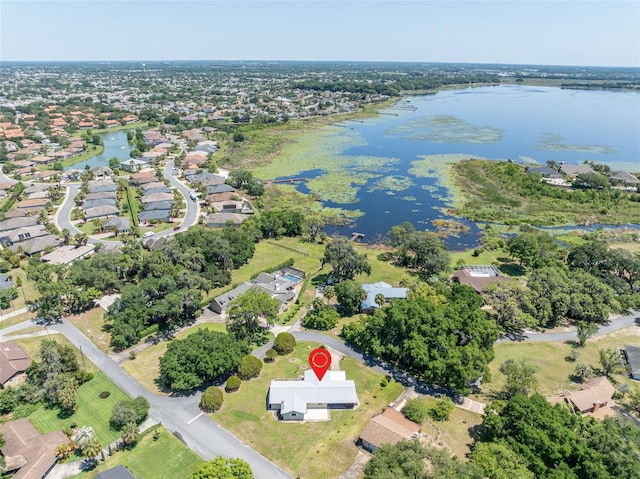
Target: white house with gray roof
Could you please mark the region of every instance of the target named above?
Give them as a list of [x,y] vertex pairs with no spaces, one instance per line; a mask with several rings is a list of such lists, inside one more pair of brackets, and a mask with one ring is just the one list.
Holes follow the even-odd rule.
[[304,272],[295,268],[290,267],[286,267],[274,273],[268,273],[262,272],[254,279],[250,282],[246,282],[241,284],[237,287],[217,297],[210,303],[209,308],[213,311],[219,314],[223,313],[231,302],[245,293],[253,287],[257,287],[267,293],[273,298],[278,299],[281,303],[280,308],[281,312],[290,303],[295,300],[297,296],[296,285],[300,283],[304,280],[305,276]]
[[402,299],[406,298],[408,288],[401,288],[393,287],[389,284],[381,281],[373,284],[365,284],[361,285],[367,294],[366,298],[361,303],[361,312],[371,313],[380,307],[375,300],[377,295],[380,294],[385,298],[385,302],[388,302],[394,299]]
[[327,371],[321,382],[312,370],[308,369],[304,373],[303,379],[298,380],[288,379],[275,379],[271,381],[268,396],[268,409],[278,411],[279,419],[302,421],[310,415],[310,410],[345,409],[352,409],[358,406],[359,402],[354,381],[346,379],[346,371]]

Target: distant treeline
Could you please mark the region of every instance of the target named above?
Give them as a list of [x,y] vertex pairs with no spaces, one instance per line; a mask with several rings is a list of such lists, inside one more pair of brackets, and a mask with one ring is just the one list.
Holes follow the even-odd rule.
[[375,80],[364,78],[360,80],[304,80],[294,84],[294,88],[317,91],[330,91],[334,92],[343,91],[355,93],[388,95],[393,96],[398,96],[404,91],[411,91],[432,90],[447,85],[454,84],[499,83],[499,79],[497,75],[479,72],[467,74],[460,74],[452,73],[445,76],[414,72],[407,74],[386,74],[382,78]]

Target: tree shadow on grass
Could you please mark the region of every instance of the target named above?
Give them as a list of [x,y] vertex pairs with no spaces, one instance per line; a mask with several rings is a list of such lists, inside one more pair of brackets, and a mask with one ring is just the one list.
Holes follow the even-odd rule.
[[311,284],[315,286],[317,286],[327,284],[327,281],[330,275],[329,273],[322,273],[315,276],[311,279]]
[[[502,273],[509,276],[514,277],[520,277],[525,275],[524,269],[517,264],[510,261],[506,262],[503,262],[498,266],[498,270]],[[498,261],[505,260],[508,258],[498,258]]]
[[57,414],[58,419],[67,419],[71,417],[75,414],[75,410],[71,410],[64,408],[60,408]]
[[378,253],[377,258],[378,260],[384,262],[393,262],[395,258],[393,254],[390,252],[383,252],[379,254]]

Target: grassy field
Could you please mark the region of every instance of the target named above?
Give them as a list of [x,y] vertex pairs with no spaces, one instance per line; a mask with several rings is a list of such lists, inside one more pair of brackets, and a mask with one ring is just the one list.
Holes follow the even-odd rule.
[[102,351],[109,354],[111,351],[110,347],[111,333],[103,330],[105,310],[100,307],[97,307],[83,313],[66,317],[77,327]]
[[125,465],[136,477],[152,479],[158,478],[167,479],[185,479],[191,476],[192,470],[203,460],[193,452],[185,445],[165,429],[160,427],[160,434],[157,440],[153,440],[153,431],[147,431],[134,448],[125,450],[119,451],[92,470],[73,476],[72,479],[92,479],[99,473],[119,465]]
[[[537,391],[544,395],[554,395],[563,390],[579,389],[579,384],[573,382],[570,378],[577,364],[590,364],[594,369],[600,367],[598,349],[611,348],[621,349],[626,344],[640,346],[640,326],[633,326],[600,337],[589,340],[585,347],[578,349],[580,355],[574,363],[566,360],[572,350],[571,345],[563,342],[528,342],[524,343],[510,342],[503,342],[495,345],[496,358],[490,363],[491,381],[483,385],[483,397],[490,400],[492,391],[498,391],[504,386],[505,378],[499,371],[500,364],[508,359],[519,360],[524,360],[537,367],[537,378],[538,384]],[[624,375],[616,375],[616,380],[621,383],[635,384]]]
[[550,186],[531,178],[524,170],[524,166],[501,162],[474,159],[455,163],[453,167],[456,183],[463,193],[464,201],[455,200],[458,213],[472,220],[502,222],[513,224],[561,225],[578,224],[624,224],[640,222],[640,210],[635,202],[631,201],[631,194],[617,190],[585,191]]
[[[450,418],[446,421],[439,422],[428,420],[423,423],[421,433],[428,434],[435,440],[436,444],[448,446],[454,455],[463,460],[470,451],[470,446],[473,441],[470,434],[470,429],[482,423],[482,416],[459,407],[455,407],[452,412]],[[436,402],[435,398],[428,397],[423,399],[430,408],[434,406]]]
[[[44,433],[62,429],[74,423],[80,426],[91,426],[102,445],[106,446],[120,437],[120,433],[110,428],[109,421],[113,405],[119,400],[129,398],[126,394],[119,389],[101,372],[96,372],[92,380],[82,385],[78,391],[78,409],[72,416],[65,418],[59,416],[60,409],[42,406],[32,413],[29,417],[38,430]],[[112,395],[102,400],[98,395],[104,391],[109,391]]]
[[[35,312],[27,312],[16,316],[0,321],[0,330],[21,322],[24,321],[29,320],[35,317]],[[6,313],[8,310],[3,311]]]
[[295,378],[303,372],[310,349],[316,347],[316,343],[299,343],[293,355],[278,358],[273,364],[265,364],[261,376],[248,382],[243,382],[238,392],[225,395],[222,409],[213,415],[214,419],[268,458],[289,471],[296,477],[307,479],[335,478],[350,467],[358,451],[355,441],[372,416],[398,397],[402,390],[400,383],[391,382],[383,389],[380,384],[383,376],[349,358],[345,358],[339,365],[346,371],[347,378],[355,381],[361,405],[355,410],[331,411],[331,419],[326,422],[314,422],[302,424],[289,424],[278,422],[272,413],[266,410],[265,401],[271,378]]
[[[159,379],[159,358],[166,352],[168,344],[167,341],[161,341],[136,354],[135,360],[126,360],[121,366],[123,369],[150,391],[156,394],[168,394],[168,392],[162,388]],[[188,335],[200,329],[205,329],[222,332],[226,332],[226,326],[222,323],[206,323],[197,325],[182,332],[176,335],[176,339],[182,339]]]
[[[104,151],[104,145],[96,145],[89,143],[85,152],[81,154],[65,159],[61,161],[63,168],[67,168],[71,166],[89,159],[100,154]],[[51,165],[44,165],[39,169],[43,170],[47,170],[51,169]],[[80,169],[82,167],[78,165],[76,168]]]

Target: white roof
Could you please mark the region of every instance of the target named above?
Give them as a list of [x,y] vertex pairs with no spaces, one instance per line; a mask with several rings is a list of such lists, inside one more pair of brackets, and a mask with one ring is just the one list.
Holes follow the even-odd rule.
[[310,369],[305,371],[303,380],[276,379],[271,381],[268,404],[281,404],[281,413],[286,413],[292,411],[306,413],[308,403],[345,404],[357,404],[358,400],[354,381],[346,379],[345,371],[327,371],[321,382],[318,380],[314,372]]

